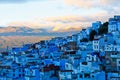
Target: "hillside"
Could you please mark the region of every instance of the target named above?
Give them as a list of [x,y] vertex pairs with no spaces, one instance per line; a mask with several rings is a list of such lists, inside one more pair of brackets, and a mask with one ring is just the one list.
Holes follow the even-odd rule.
[[0,52],[5,51],[7,47],[10,49],[13,47],[18,47],[23,45],[24,44],[33,43],[38,42],[42,40],[50,39],[52,37],[49,37],[45,36],[47,37],[33,36],[0,36]]
[[79,32],[77,31],[60,32],[50,32],[45,29],[40,29],[42,28],[37,29],[26,27],[0,27],[0,52],[5,51],[8,45],[9,49],[11,49],[12,47],[19,46],[20,46],[24,43],[25,44],[39,42],[41,40],[47,40],[53,37],[64,36],[72,35],[73,34]]

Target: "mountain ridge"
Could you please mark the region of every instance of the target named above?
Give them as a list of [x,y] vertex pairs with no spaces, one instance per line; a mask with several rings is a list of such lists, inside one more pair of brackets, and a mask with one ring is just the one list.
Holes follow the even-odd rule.
[[0,27],[0,33],[5,33],[12,32],[16,32],[21,33],[19,32],[30,33],[39,33],[47,31],[46,30],[42,28],[34,29],[35,28],[25,27],[17,27],[13,26],[10,26],[6,27]]
[[47,29],[40,28],[36,28],[22,27],[11,26],[7,27],[0,27],[0,52],[3,51],[5,51],[8,46],[9,48],[10,49],[15,46],[22,46],[23,42],[25,44],[29,43],[33,43],[38,42],[42,40],[47,40],[54,37],[62,37],[74,34],[74,33],[78,33],[80,31],[76,31],[72,30],[74,31],[60,32],[52,32],[45,30]]

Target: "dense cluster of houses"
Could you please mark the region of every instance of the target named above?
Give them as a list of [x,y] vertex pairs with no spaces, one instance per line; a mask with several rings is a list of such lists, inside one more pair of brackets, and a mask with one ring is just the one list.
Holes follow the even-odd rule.
[[114,16],[114,18],[110,18],[108,22],[109,22],[108,28],[108,32],[107,34],[99,35],[94,36],[94,40],[92,41],[85,42],[81,42],[81,39],[85,38],[89,39],[89,35],[92,30],[98,31],[98,28],[103,24],[99,21],[92,23],[92,27],[89,27],[80,31],[78,34],[75,34],[71,36],[63,37],[56,37],[49,40],[40,41],[40,42],[33,44],[26,44],[21,47],[16,47],[9,51],[0,53],[0,80],[120,80],[120,16]]

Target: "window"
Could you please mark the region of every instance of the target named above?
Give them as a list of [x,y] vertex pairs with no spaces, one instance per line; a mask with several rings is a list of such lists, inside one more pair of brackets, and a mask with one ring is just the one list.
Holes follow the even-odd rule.
[[21,74],[19,74],[19,77],[21,77]]
[[86,74],[88,73],[84,74],[85,78],[90,78],[90,74]]
[[15,74],[12,75],[15,76]]
[[117,53],[112,53],[112,55],[117,55]]
[[90,56],[87,57],[90,59]]
[[94,78],[96,76],[93,75],[90,77]]
[[69,66],[67,63],[66,65],[67,69]]
[[92,57],[92,61],[94,61],[94,57]]
[[77,74],[73,74],[72,77],[72,79],[77,79]]
[[96,49],[98,49],[98,46],[96,46]]
[[83,65],[87,65],[87,62],[82,62]]
[[94,45],[94,48],[98,49],[98,45]]
[[98,41],[94,41],[95,44],[99,42]]
[[15,69],[13,69],[13,72],[15,72]]
[[82,74],[80,74],[80,78],[83,78]]
[[19,69],[19,72],[21,72],[21,69]]
[[117,55],[117,53],[114,54]]
[[120,65],[120,60],[119,63]]
[[24,72],[24,68],[22,71]]

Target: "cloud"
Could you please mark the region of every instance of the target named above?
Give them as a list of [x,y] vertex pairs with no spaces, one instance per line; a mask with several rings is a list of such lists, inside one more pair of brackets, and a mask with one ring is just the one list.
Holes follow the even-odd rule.
[[119,0],[64,0],[65,3],[71,5],[83,8],[91,8],[102,7],[106,7],[107,8],[113,6],[119,5]]
[[[76,6],[81,9],[82,8],[84,8],[84,11],[89,13],[87,15],[79,15],[79,12],[78,15],[71,15],[73,14],[65,16],[50,17],[43,19],[40,18],[40,20],[30,21],[20,22],[14,21],[8,24],[8,26],[25,26],[35,28],[44,28],[51,32],[51,31],[55,32],[60,31],[58,32],[76,30],[80,30],[81,28],[91,26],[91,23],[96,21],[100,21],[104,22],[108,20],[108,18],[113,17],[113,15],[120,13],[119,10],[120,12],[119,4],[119,0],[64,0],[65,4],[70,5]],[[12,3],[17,3],[33,1],[53,1],[51,0],[0,0],[0,3],[4,2],[7,3],[5,2]],[[92,7],[94,11],[95,8],[101,8],[96,11],[98,12],[92,12],[92,10],[89,12],[90,7],[91,9]],[[65,6],[66,8],[66,5]]]
[[93,4],[91,0],[85,0],[87,1],[81,0],[64,0],[66,4],[73,5],[73,6],[82,7],[86,8],[92,5]]
[[[95,13],[91,15],[87,15],[83,16],[79,15],[70,15],[66,16],[54,17],[50,17],[45,19],[46,21],[53,22],[57,22],[66,24],[80,22],[84,22],[82,23],[87,22],[92,22],[98,20],[96,21],[101,20],[102,21],[106,20],[107,19],[109,15],[108,14],[106,11],[102,11],[102,12]],[[106,18],[106,19],[105,19],[105,18]]]
[[[87,17],[90,13],[89,14],[89,10],[94,10],[94,14],[92,15],[95,15],[91,17],[98,17],[99,20],[99,15],[102,19],[103,17],[102,21],[103,19],[108,18],[111,16],[118,15],[120,14],[120,3],[119,5],[120,0],[64,0],[64,2],[65,4],[73,6],[80,10],[83,9],[87,12],[88,12]],[[96,9],[100,11],[101,12],[96,12],[95,14],[95,11]]]
[[35,21],[18,22],[14,21],[16,22],[12,22],[7,25],[10,26],[25,26],[33,28],[43,28],[47,29],[48,32],[58,32],[73,31],[77,31],[82,29],[80,28],[83,28],[91,26],[92,22],[99,21],[105,22],[106,21],[112,16],[107,14],[109,13],[105,12],[107,11],[103,11],[101,12],[95,13],[91,15],[84,16],[78,15],[69,15],[65,16],[53,17],[44,18],[39,20],[39,19]]
[[54,32],[61,32],[74,31],[80,31],[83,27],[79,25],[75,25],[73,28],[73,25],[60,25],[62,26],[57,26],[52,29],[51,31]]
[[84,16],[77,15],[75,16],[76,15],[72,16],[73,15],[69,16],[65,16],[53,18],[51,17],[52,18],[47,18],[47,21],[57,23],[59,23],[59,26],[58,24],[54,27],[52,31],[66,31],[77,30],[75,31],[80,30],[83,28],[90,27],[91,27],[92,22],[99,21],[105,22],[109,20],[107,19],[111,17],[112,16],[107,14],[109,13],[105,12],[99,12],[101,13],[96,13],[92,15]]
[[54,31],[55,32],[61,30],[65,30],[66,31],[71,29],[69,28],[74,28],[75,29],[79,27],[80,27],[80,23],[79,22],[73,23],[68,23],[70,24],[65,23],[53,22],[49,22],[47,21],[46,23],[42,23],[35,21],[37,22],[31,22],[27,21],[29,22],[13,22],[8,24],[7,26],[19,26],[17,27],[25,26],[33,28],[41,28],[48,29],[46,30],[50,32]]
[[72,15],[68,16],[64,16],[56,17],[50,17],[45,19],[46,21],[55,22],[67,23],[76,22],[86,22],[87,20],[91,21],[89,19],[82,16]]
[[29,1],[27,0],[0,0],[0,3],[23,3]]
[[[24,3],[32,1],[45,1],[43,0],[0,0],[0,4],[6,4],[7,2],[7,4],[20,3]],[[44,0],[46,1],[48,0]]]
[[[88,24],[86,22],[82,23],[84,22],[75,22],[65,23],[50,21],[45,21],[45,23],[40,22],[42,21],[38,21],[30,22],[32,21],[28,22],[30,21],[26,22],[12,22],[7,25],[8,26],[19,26],[17,27],[21,26],[25,26],[33,28],[43,28],[47,30],[49,32],[62,32],[74,30],[75,31],[76,30],[80,30],[81,29],[83,24]],[[62,22],[62,19],[61,20]]]
[[84,10],[95,9],[99,9],[107,11],[107,12],[111,14],[108,15],[115,14],[113,15],[118,14],[120,14],[119,10],[120,12],[120,3],[119,5],[120,0],[64,0],[64,3],[68,5],[70,5],[76,7],[78,8],[76,9],[81,9],[82,8],[83,9],[84,7]]

